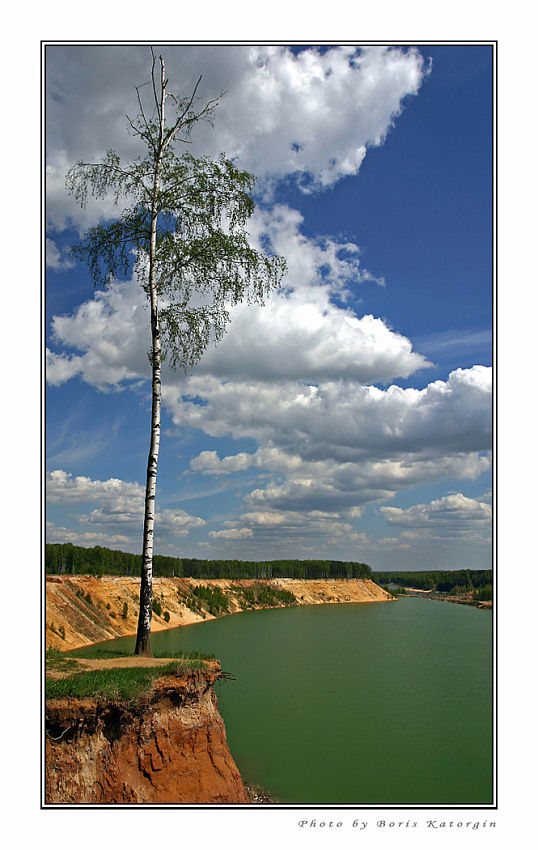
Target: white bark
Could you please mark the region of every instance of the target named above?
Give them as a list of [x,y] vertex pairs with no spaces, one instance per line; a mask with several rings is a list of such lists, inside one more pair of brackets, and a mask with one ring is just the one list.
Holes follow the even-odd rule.
[[164,123],[166,91],[165,70],[163,61],[161,56],[161,97],[159,107],[160,122],[158,146],[155,153],[155,164],[151,211],[151,228],[149,258],[149,294],[151,314],[152,349],[152,408],[150,445],[147,464],[142,561],[139,616],[135,654],[151,655],[152,582],[153,548],[157,472],[160,441],[161,395],[161,349],[155,264],[156,258],[158,208],[157,204],[162,156],[164,145]]

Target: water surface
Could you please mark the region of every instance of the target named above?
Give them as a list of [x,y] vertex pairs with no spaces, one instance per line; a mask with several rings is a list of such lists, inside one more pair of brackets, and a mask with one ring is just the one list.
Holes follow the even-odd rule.
[[[413,598],[402,598],[393,603],[322,605],[249,612],[152,635],[154,651],[200,650],[214,653],[236,680],[216,684],[220,710],[225,722],[229,746],[244,780],[265,786],[278,802],[300,804],[475,805],[492,803],[492,612],[460,605]],[[134,638],[123,638],[106,645],[132,649]]]

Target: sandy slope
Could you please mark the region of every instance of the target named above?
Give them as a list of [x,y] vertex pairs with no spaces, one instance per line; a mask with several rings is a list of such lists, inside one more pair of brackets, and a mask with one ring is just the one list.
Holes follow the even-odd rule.
[[[46,576],[46,628],[45,645],[64,651],[117,637],[136,634],[138,611],[139,579],[127,577],[61,576]],[[249,580],[154,578],[154,599],[161,601],[162,615],[153,614],[152,631],[159,631],[214,618],[208,612],[194,613],[185,603],[193,588],[201,584],[216,586],[227,594],[230,614],[242,611],[240,597],[234,588],[249,588],[262,582]],[[318,580],[276,579],[262,583],[271,587],[288,590],[295,596],[297,604],[360,603],[390,601],[390,595],[368,579],[338,579]],[[123,617],[125,602],[127,606],[127,615]],[[169,613],[169,620],[164,619],[165,610]]]

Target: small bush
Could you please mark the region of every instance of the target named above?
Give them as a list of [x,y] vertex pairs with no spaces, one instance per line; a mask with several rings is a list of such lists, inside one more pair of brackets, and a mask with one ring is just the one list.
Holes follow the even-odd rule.
[[123,604],[122,614],[122,618],[125,619],[127,618],[128,612],[128,606],[126,600]]
[[158,599],[153,599],[152,605],[152,609],[154,613],[158,616],[161,616],[162,613],[162,609],[161,604]]
[[163,619],[168,623],[170,620],[170,615],[169,611],[165,610],[163,614]]

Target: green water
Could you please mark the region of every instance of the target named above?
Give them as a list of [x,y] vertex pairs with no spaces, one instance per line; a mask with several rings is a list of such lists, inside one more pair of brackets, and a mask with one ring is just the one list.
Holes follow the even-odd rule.
[[[220,710],[225,722],[229,746],[244,779],[266,787],[280,803],[312,804],[473,805],[492,803],[492,612],[429,600],[399,598],[398,602],[360,605],[326,605],[250,612],[153,635],[153,650],[195,649],[214,653],[236,680],[216,684]],[[112,642],[115,647],[132,648],[133,638]]]

